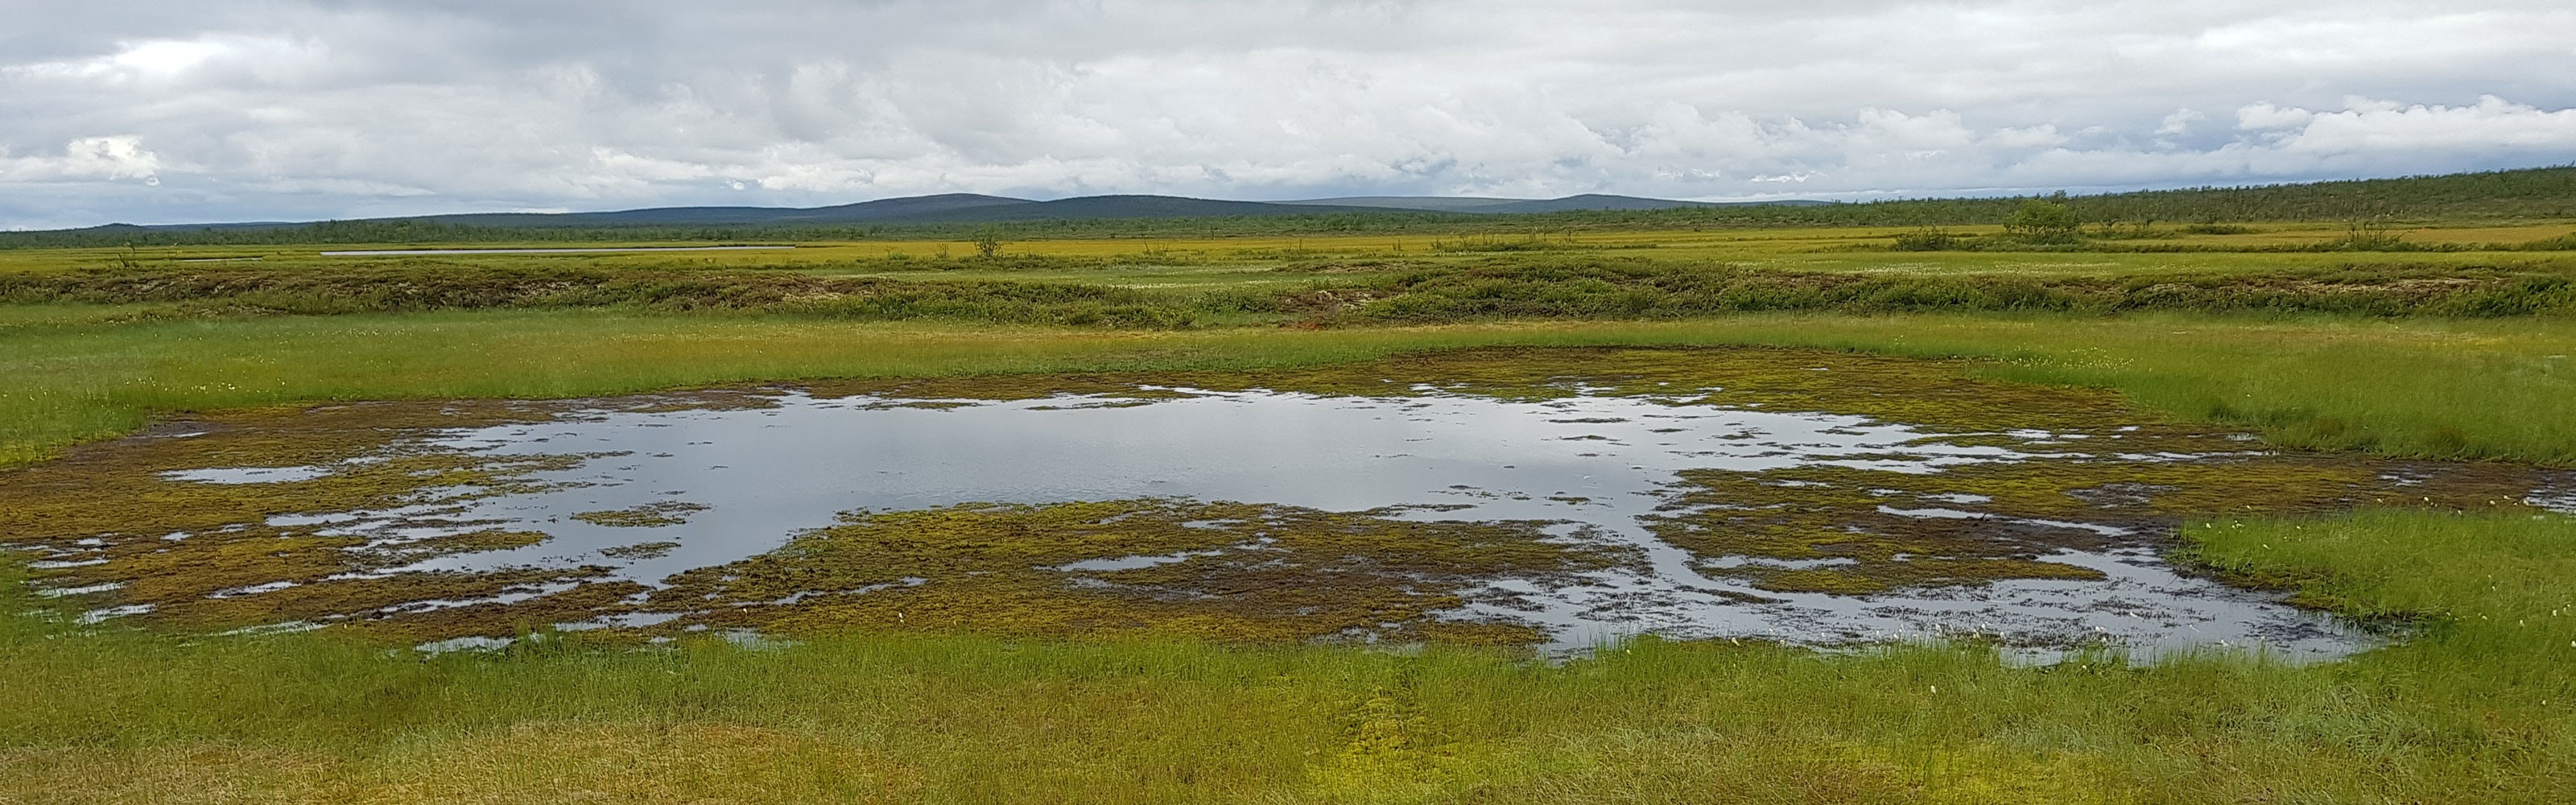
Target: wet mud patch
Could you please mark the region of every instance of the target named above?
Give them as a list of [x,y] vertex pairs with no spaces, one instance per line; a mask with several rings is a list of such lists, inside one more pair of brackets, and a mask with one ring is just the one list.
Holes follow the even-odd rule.
[[1434,353],[1299,370],[851,381],[564,401],[399,402],[227,413],[179,423],[0,475],[0,543],[32,553],[37,589],[79,616],[206,633],[335,627],[423,645],[557,627],[644,641],[709,630],[792,635],[861,630],[971,631],[1060,636],[1145,632],[1257,641],[1438,641],[1576,646],[1625,633],[1766,638],[1818,644],[1969,634],[2045,649],[2103,643],[2150,651],[2225,643],[2331,656],[2364,640],[2331,621],[2165,562],[2175,524],[2202,516],[2335,512],[2370,505],[2502,510],[2546,505],[2567,480],[2522,466],[2398,461],[2271,450],[2243,435],[2155,419],[2094,391],[1970,381],[1949,364],[1801,350],[1521,349]]

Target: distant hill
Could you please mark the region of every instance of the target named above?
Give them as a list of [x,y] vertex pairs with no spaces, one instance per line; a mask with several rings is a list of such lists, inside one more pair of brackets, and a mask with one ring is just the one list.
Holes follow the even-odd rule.
[[[42,232],[0,232],[0,247],[228,244],[592,242],[653,240],[714,242],[789,239],[841,240],[886,237],[961,238],[997,226],[1025,235],[1122,237],[1233,234],[1583,230],[1806,226],[1940,226],[1996,223],[2029,196],[1898,199],[1853,203],[1804,201],[1712,203],[1601,195],[1545,199],[1378,196],[1259,203],[1145,195],[1096,196],[1046,201],[968,194],[945,194],[812,208],[678,207],[605,212],[468,214],[303,223],[272,222],[143,226],[124,224]],[[2576,165],[2446,175],[2253,186],[2188,188],[2074,196],[2055,194],[2083,221],[2191,223],[2388,219],[2561,220],[2576,218]]]
[[[816,208],[735,207],[674,207],[586,213],[491,213],[426,216],[410,219],[459,225],[498,227],[747,226],[787,226],[886,223],[961,223],[1104,219],[1246,217],[1348,213],[1381,213],[1394,210],[1458,214],[1518,214],[1597,210],[1644,210],[1777,204],[1808,205],[1828,203],[1815,201],[1713,203],[1595,194],[1546,199],[1416,197],[1366,197],[1269,202],[1232,201],[1156,195],[1102,195],[1043,201],[963,193],[888,199]],[[279,226],[273,223],[243,226]]]
[[[723,227],[801,227],[864,224],[940,224],[1066,220],[1154,219],[1384,214],[1397,211],[1454,214],[1516,214],[1598,210],[1648,210],[1736,205],[1594,194],[1542,200],[1497,198],[1371,197],[1270,202],[1231,201],[1155,195],[1101,195],[1045,201],[962,193],[896,198],[812,208],[702,206],[650,208],[619,211],[562,213],[468,213],[338,222],[351,224],[401,221],[464,227],[516,228]],[[299,221],[140,226],[117,224],[72,231],[93,233],[257,229],[305,226]],[[1826,202],[1794,201],[1780,204],[1820,204]]]
[[1344,213],[1385,214],[1387,209],[1353,205],[1303,205],[1262,202],[1230,201],[1151,195],[1104,195],[1002,205],[989,205],[914,213],[881,219],[888,222],[929,223],[1102,219],[1249,217]]
[[1273,203],[1309,206],[1347,206],[1457,213],[1485,213],[1501,207],[1530,202],[1529,199],[1472,197],[1382,196],[1363,196],[1283,201]]
[[1387,196],[1332,198],[1278,202],[1283,204],[1356,206],[1473,214],[1524,214],[1598,210],[1649,210],[1695,208],[1761,206],[1811,206],[1831,204],[1825,201],[1799,200],[1734,202],[1712,202],[1673,200],[1602,194],[1583,194],[1551,199],[1528,199],[1473,197],[1423,197]]
[[601,212],[553,213],[469,213],[326,222],[258,222],[137,226],[120,224],[61,231],[105,234],[213,230],[267,229],[323,225],[404,224],[511,229],[664,228],[675,227],[804,227],[864,224],[940,224],[1092,219],[1136,219],[1330,215],[1336,213],[1385,214],[1399,210],[1382,206],[1230,201],[1154,195],[1104,195],[1045,201],[962,193],[887,199],[815,208],[745,207],[670,207]]
[[811,208],[742,207],[667,207],[608,212],[463,214],[427,216],[416,219],[457,225],[544,227],[715,225],[795,225],[859,223],[961,214],[971,210],[1028,205],[1038,203],[1023,199],[961,193],[886,199],[842,205]]

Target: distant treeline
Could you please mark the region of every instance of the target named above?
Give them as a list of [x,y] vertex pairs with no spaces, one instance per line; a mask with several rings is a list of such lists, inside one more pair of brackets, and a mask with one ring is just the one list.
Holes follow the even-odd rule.
[[[0,233],[0,248],[385,243],[725,242],[902,239],[1174,238],[1237,235],[1470,233],[1827,226],[1930,227],[2000,223],[2030,196],[1901,200],[1815,205],[1773,205],[1501,215],[1469,215],[1397,210],[1375,213],[1178,218],[1067,219],[992,223],[902,223],[823,225],[486,226],[403,219],[178,229],[113,226],[73,230]],[[2084,222],[2211,224],[2232,222],[2469,219],[2561,219],[2576,217],[2576,165],[2435,176],[2240,187],[2211,187],[2048,198],[2065,204]]]
[[[2208,187],[2081,196],[2045,196],[2070,208],[2084,224],[2143,223],[2206,224],[2253,222],[2335,222],[2359,219],[2560,219],[2576,217],[2576,165],[2544,168],[2400,178],[2239,187]],[[1521,217],[1525,222],[1558,219],[1599,227],[1782,226],[1953,226],[2003,223],[2029,196],[1902,200],[1811,206],[1770,206],[1585,213]]]

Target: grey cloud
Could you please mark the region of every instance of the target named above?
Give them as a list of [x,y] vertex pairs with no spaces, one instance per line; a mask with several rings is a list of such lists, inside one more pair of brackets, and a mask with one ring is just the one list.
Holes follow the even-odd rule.
[[0,226],[333,217],[520,208],[596,209],[683,203],[816,204],[945,191],[1056,195],[1150,191],[1241,198],[1393,193],[1551,195],[1603,191],[1695,198],[1828,197],[2293,180],[2562,163],[2576,159],[2576,12],[2559,3],[2237,2],[1814,2],[1787,4],[1466,2],[777,2],[366,3],[257,1],[219,4],[26,4],[0,39]]

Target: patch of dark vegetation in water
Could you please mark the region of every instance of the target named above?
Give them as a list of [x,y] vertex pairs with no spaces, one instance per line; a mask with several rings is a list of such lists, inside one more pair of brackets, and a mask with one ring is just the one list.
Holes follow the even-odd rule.
[[2502,464],[2419,465],[2410,486],[2391,482],[2388,462],[2255,451],[2184,460],[2122,460],[2121,455],[2174,454],[2176,434],[2114,433],[2041,460],[1959,466],[1928,474],[1823,465],[1760,472],[1685,471],[1671,507],[1649,524],[1660,539],[1706,558],[1740,557],[1785,560],[1786,564],[1747,563],[1708,571],[1747,579],[1764,590],[1863,594],[1908,587],[1977,584],[1998,579],[2092,579],[2100,572],[2045,558],[2066,550],[2094,550],[2168,532],[2182,518],[2249,514],[2278,515],[2350,510],[2361,505],[2423,506],[2465,511],[2522,507],[2535,479],[2531,470]]
[[678,542],[660,541],[608,548],[601,551],[602,555],[616,559],[644,559],[657,558],[667,555],[679,546]]
[[1375,512],[1337,513],[1282,506],[1145,499],[1041,505],[965,505],[926,510],[845,514],[844,522],[797,538],[781,549],[745,561],[683,572],[642,604],[641,611],[682,615],[682,623],[790,634],[898,630],[966,631],[1067,636],[1142,631],[1224,640],[1295,641],[1350,639],[1520,644],[1540,636],[1527,625],[1444,619],[1438,613],[1461,606],[1482,579],[1500,576],[1545,579],[1608,566],[1619,557],[1593,549],[1547,541],[1543,523],[1394,520]]
[[572,519],[603,526],[645,528],[679,525],[688,521],[688,515],[710,508],[705,505],[680,501],[662,501],[624,509],[581,512],[570,515]]
[[[1146,496],[851,511],[767,549],[638,580],[610,565],[664,559],[685,545],[707,506],[683,498],[562,512],[579,525],[684,537],[601,550],[581,560],[496,567],[459,560],[549,544],[546,532],[483,517],[479,503],[587,483],[564,472],[617,454],[531,444],[531,452],[472,452],[434,437],[591,418],[732,411],[757,420],[779,409],[786,389],[723,389],[595,400],[403,402],[227,412],[76,450],[61,460],[0,472],[0,545],[37,553],[33,582],[60,604],[188,632],[327,626],[412,644],[577,623],[631,639],[735,628],[790,635],[907,629],[1063,636],[1139,632],[1249,641],[1377,640],[1523,644],[1543,638],[1539,625],[1513,617],[1513,597],[1646,563],[1635,548],[1587,539],[1566,527],[1637,497],[1621,491],[1537,493],[1560,519],[1444,519],[1498,493],[1471,486],[1394,510]],[[2521,464],[2424,462],[2273,450],[2236,435],[2138,413],[2102,391],[1969,380],[1951,363],[1788,349],[1494,349],[1401,355],[1362,363],[1266,371],[854,380],[799,385],[793,394],[901,414],[950,418],[935,405],[1018,400],[1037,416],[1132,416],[1261,390],[1362,405],[1358,422],[1447,399],[1527,403],[1533,441],[1616,428],[1641,442],[1677,431],[1651,426],[1732,412],[1831,412],[1807,438],[1868,446],[1818,458],[1732,468],[1687,458],[1726,440],[1643,447],[1680,463],[1635,523],[1698,573],[1761,591],[1702,590],[1715,599],[1765,607],[1772,596],[1847,596],[2101,578],[2107,566],[2068,558],[2081,551],[2164,549],[2176,523],[2203,518],[2339,512],[2374,506],[2512,512],[2559,477]],[[1859,438],[1869,422],[1906,424],[1879,443]],[[377,518],[371,530],[348,527],[358,512]]]
[[[240,411],[73,452],[61,460],[0,472],[0,544],[78,557],[38,576],[50,589],[109,589],[116,606],[149,612],[150,619],[194,632],[288,623],[352,623],[397,640],[491,633],[497,624],[548,615],[580,619],[610,596],[597,568],[529,568],[492,572],[395,571],[434,558],[537,544],[546,535],[521,531],[485,530],[388,542],[332,533],[326,523],[300,522],[297,516],[320,512],[418,507],[424,515],[484,498],[539,488],[529,474],[576,465],[582,454],[493,458],[398,447],[398,436],[432,429],[543,421],[557,412],[547,405],[490,400],[360,404]],[[285,481],[253,483],[193,481],[188,470],[210,466],[330,470],[288,474]],[[666,401],[639,399],[631,404],[643,409]]]

